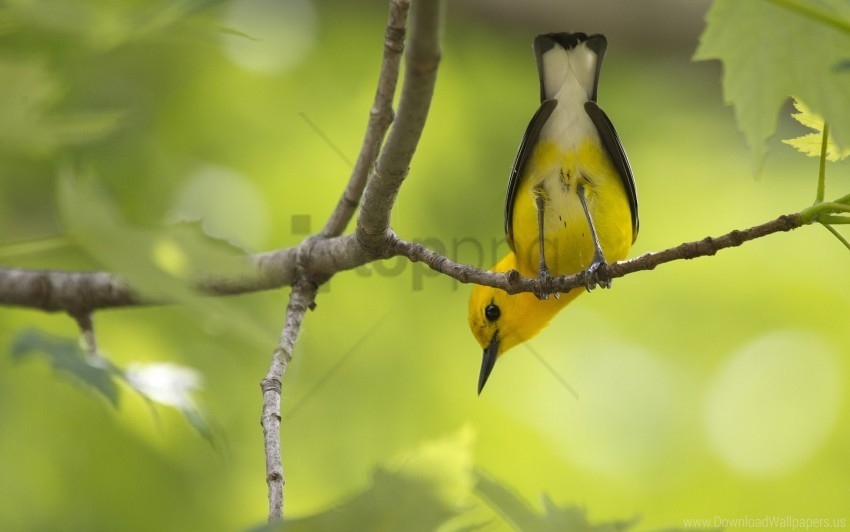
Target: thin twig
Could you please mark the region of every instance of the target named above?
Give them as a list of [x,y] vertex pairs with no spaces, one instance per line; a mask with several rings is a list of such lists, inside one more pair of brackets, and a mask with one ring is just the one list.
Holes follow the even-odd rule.
[[88,356],[98,356],[98,351],[96,336],[94,330],[93,320],[91,312],[84,311],[70,313],[77,323],[81,332],[84,350]]
[[[677,260],[713,255],[722,249],[739,246],[744,242],[766,236],[773,233],[793,230],[804,225],[802,217],[797,213],[781,216],[775,220],[743,230],[735,230],[716,238],[708,237],[699,241],[684,243],[678,246],[657,252],[651,252],[632,259],[613,263],[607,266],[601,274],[600,281],[609,280],[642,270],[651,270],[659,265]],[[542,288],[537,279],[523,277],[514,270],[504,273],[496,273],[482,270],[458,263],[417,243],[395,238],[396,253],[405,256],[411,260],[422,262],[432,269],[449,276],[463,283],[473,283],[500,288],[511,294],[522,292],[533,292]],[[580,274],[566,276],[559,276],[552,280],[552,288],[559,292],[567,292],[577,287],[585,285],[585,278]]]
[[267,376],[260,382],[263,395],[263,408],[261,422],[263,428],[266,463],[266,480],[268,488],[269,510],[268,517],[269,523],[283,518],[283,505],[284,499],[283,490],[285,482],[281,456],[280,435],[280,426],[281,422],[280,405],[282,382],[288,364],[292,358],[295,344],[306,311],[314,306],[317,286],[305,278],[300,278],[293,286],[287,307],[285,324],[278,343],[274,350],[271,364]]
[[355,212],[367,182],[367,178],[376,160],[381,143],[393,119],[392,104],[398,80],[406,30],[407,15],[410,4],[409,0],[390,0],[389,17],[385,34],[383,59],[377,88],[362,146],[349,180],[348,184],[322,232],[323,237],[333,237],[342,234]]
[[103,370],[108,370],[115,373],[120,371],[111,361],[100,353],[94,328],[93,313],[89,310],[78,310],[76,311],[69,311],[69,315],[75,320],[81,332],[81,339],[82,347],[86,357],[86,362],[91,366]]
[[850,242],[833,227],[825,222],[821,224],[831,233],[850,251]]
[[823,224],[834,225],[846,225],[850,224],[850,217],[846,216],[836,215],[821,215],[818,217],[818,221]]
[[412,5],[410,16],[410,35],[407,46],[405,77],[396,117],[373,171],[370,175],[363,197],[363,204],[358,218],[356,234],[361,245],[368,251],[378,250],[384,243],[390,226],[390,215],[399,189],[408,172],[411,161],[425,124],[433,94],[440,57],[440,46],[441,0],[417,0]]
[[834,202],[819,202],[821,203],[816,203],[800,212],[800,216],[804,223],[809,223],[821,220],[824,215],[829,215],[841,213],[850,213],[850,205]]

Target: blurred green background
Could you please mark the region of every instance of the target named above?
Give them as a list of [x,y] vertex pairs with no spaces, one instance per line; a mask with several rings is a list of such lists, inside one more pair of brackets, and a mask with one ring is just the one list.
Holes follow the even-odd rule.
[[[850,255],[825,229],[811,227],[755,241],[712,258],[677,262],[615,281],[613,290],[582,296],[536,338],[499,362],[481,398],[475,395],[481,351],[466,328],[467,287],[398,259],[340,274],[321,290],[317,309],[309,314],[284,384],[282,431],[287,513],[294,518],[322,512],[369,486],[375,465],[403,462],[412,449],[452,447],[451,455],[541,508],[541,497],[585,508],[592,522],[641,516],[640,528],[685,527],[686,520],[748,517],[847,518],[850,489],[848,366],[850,298],[845,284]],[[156,241],[168,222],[202,220],[205,232],[250,252],[293,246],[309,231],[318,231],[335,205],[359,148],[380,64],[387,10],[383,2],[237,0],[211,3],[140,0],[4,0],[0,5],[0,256],[3,266],[67,269],[116,269],[135,277],[175,263]],[[502,211],[505,184],[520,137],[537,105],[537,77],[530,43],[537,32],[575,30],[609,34],[609,46],[600,87],[600,102],[615,123],[631,160],[639,190],[641,231],[632,255],[755,225],[812,203],[818,164],[775,140],[760,178],[753,178],[748,152],[721,95],[719,63],[691,63],[706,2],[648,2],[639,10],[630,2],[565,3],[539,1],[519,13],[508,3],[448,2],[442,60],[431,115],[393,215],[393,228],[405,238],[422,240],[461,261],[487,267],[503,254]],[[198,369],[205,383],[198,399],[218,439],[213,448],[174,409],[154,408],[125,388],[118,410],[90,391],[65,380],[42,359],[13,360],[10,347],[21,330],[35,328],[70,339],[79,333],[69,317],[4,307],[0,319],[0,528],[7,530],[236,530],[262,524],[266,510],[259,387],[283,321],[288,289],[197,304],[100,312],[95,316],[100,348],[119,367],[139,362],[172,362]],[[451,502],[470,509],[489,531],[509,528],[497,513],[468,492]],[[108,252],[123,253],[125,232],[143,231],[154,243],[136,259],[113,262]],[[106,206],[116,221],[86,235],[73,216]],[[828,166],[827,197],[850,192],[847,162]],[[85,174],[93,194],[58,193],[61,173]],[[784,115],[779,122],[783,139],[806,132]]]

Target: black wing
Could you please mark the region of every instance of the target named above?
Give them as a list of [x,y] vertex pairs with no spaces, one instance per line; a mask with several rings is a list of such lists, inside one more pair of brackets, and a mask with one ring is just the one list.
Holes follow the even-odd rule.
[[557,105],[557,100],[545,100],[533,116],[527,128],[520,145],[508,183],[505,208],[505,230],[508,244],[513,251],[514,249],[512,234],[512,217],[514,200],[526,165],[531,156],[542,128]]
[[639,227],[638,204],[635,182],[628,159],[618,136],[611,121],[597,103],[588,100],[584,105],[586,111],[596,127],[605,148],[614,163],[627,192],[632,216],[633,242],[637,237]]

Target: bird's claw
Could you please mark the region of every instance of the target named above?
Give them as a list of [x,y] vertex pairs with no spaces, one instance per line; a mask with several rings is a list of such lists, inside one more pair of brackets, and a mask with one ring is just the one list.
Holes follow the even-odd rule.
[[542,268],[539,273],[538,278],[539,287],[532,293],[540,300],[548,300],[549,296],[553,295],[555,299],[559,299],[560,296],[558,292],[554,290],[553,285],[554,277],[552,277],[548,269],[549,268]]
[[602,288],[610,288],[612,284],[611,280],[608,276],[608,264],[603,260],[592,262],[588,267],[588,268],[581,272],[582,281],[587,291],[590,292],[598,286]]

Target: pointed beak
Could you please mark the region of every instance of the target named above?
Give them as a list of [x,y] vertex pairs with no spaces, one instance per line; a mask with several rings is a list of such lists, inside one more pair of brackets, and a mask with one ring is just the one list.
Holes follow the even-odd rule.
[[488,346],[483,350],[483,359],[479,377],[478,390],[479,396],[493,368],[497,359],[499,344],[498,335],[494,335]]

